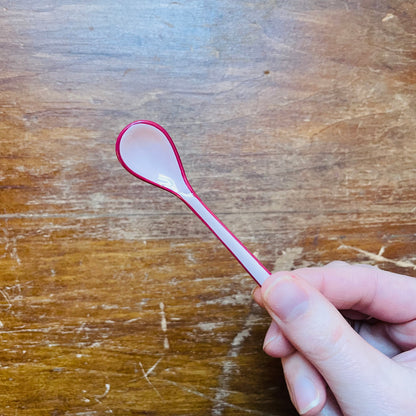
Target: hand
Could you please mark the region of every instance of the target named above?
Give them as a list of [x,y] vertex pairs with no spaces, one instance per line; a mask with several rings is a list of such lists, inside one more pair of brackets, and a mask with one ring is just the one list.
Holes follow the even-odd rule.
[[261,288],[255,290],[253,296],[258,303],[266,308],[273,320],[265,338],[264,351],[273,357],[281,357],[286,381],[292,401],[298,412],[305,415],[396,416],[416,415],[416,278],[383,271],[371,266],[348,265],[342,262],[335,262],[320,268],[299,269],[291,272],[279,272],[269,277]]

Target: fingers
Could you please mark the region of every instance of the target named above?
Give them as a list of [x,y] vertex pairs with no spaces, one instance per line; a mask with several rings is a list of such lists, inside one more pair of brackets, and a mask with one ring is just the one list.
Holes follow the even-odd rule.
[[[294,352],[294,348],[287,339],[282,332],[276,322],[272,321],[268,330],[265,337],[263,347],[264,350],[269,356],[281,358],[286,356]],[[263,299],[261,294],[261,290],[259,286],[256,286],[252,292],[252,296],[255,301],[262,307],[264,307]]]
[[396,362],[407,367],[409,367],[414,370],[416,370],[416,348],[413,348],[413,349],[402,353],[393,358]]
[[252,293],[252,297],[257,304],[262,307],[264,307],[263,301],[261,293],[261,289],[260,286],[256,285],[253,289],[251,295]]
[[[338,261],[322,268],[300,269],[289,274],[283,272],[277,273],[266,280],[262,287],[254,291],[253,296],[257,303],[267,309],[273,320],[265,339],[264,350],[272,356],[282,357],[285,375],[293,403],[301,414],[309,416],[319,415],[338,416],[342,414],[372,414],[376,402],[381,414],[390,415],[393,409],[414,409],[416,356],[416,279],[383,271],[370,266],[352,266]],[[381,323],[371,326],[365,322],[358,335],[348,324],[337,309],[354,318],[374,317],[391,324]],[[412,349],[395,356],[391,361],[387,356],[392,356],[400,351],[397,346],[403,349]],[[325,396],[325,381],[334,395]]]
[[282,359],[282,363],[286,382],[289,392],[293,404],[301,415],[312,416],[316,415],[323,416],[342,416],[342,413],[332,393],[328,390],[325,382],[322,377],[310,363],[298,352],[295,352]]
[[411,349],[416,347],[416,319],[405,323],[388,325],[386,328],[387,333],[392,340],[404,350]]
[[272,321],[268,330],[266,334],[263,346],[264,351],[269,355],[273,357],[279,357],[279,358],[287,356],[293,353],[294,349],[293,347],[284,335],[276,322]]
[[[383,271],[368,265],[350,265],[344,262],[337,261],[331,263],[324,267],[294,270],[294,274],[307,281],[317,288],[338,308],[345,317],[357,320],[362,320],[372,315],[378,319],[393,323],[389,325],[362,325],[360,335],[375,347],[391,357],[404,350],[413,348],[416,344],[416,301],[416,279]],[[290,343],[286,341],[281,347],[275,341],[271,344],[267,351],[271,355],[277,356],[290,351],[284,348]],[[253,296],[257,303],[264,307],[260,286],[253,291]],[[284,271],[276,274],[283,275]],[[279,339],[284,340],[284,335]]]
[[294,276],[281,276],[277,274],[268,278],[261,289],[264,305],[285,336],[290,342],[322,375],[334,393],[338,401],[344,397],[351,399],[355,397],[359,398],[363,394],[361,385],[368,386],[366,396],[373,394],[378,394],[386,388],[385,380],[377,377],[381,368],[388,372],[394,372],[394,368],[389,368],[395,364],[381,353],[364,341],[348,324],[334,306],[318,291],[306,282]]
[[374,324],[370,323],[370,324],[361,321],[358,331],[359,334],[365,341],[390,358],[398,354],[403,351],[398,344],[398,343],[393,340],[391,336],[389,336],[388,331],[390,325],[382,322],[378,322]]
[[320,375],[312,365],[298,352],[295,352],[282,359],[282,363],[286,382],[292,402],[301,415],[317,415],[324,406],[326,402],[326,384]]
[[[342,262],[335,262],[324,267],[299,269],[290,273],[305,280],[320,291],[337,309],[346,310],[354,310],[386,322],[399,323],[416,319],[416,279],[408,276],[387,272],[371,266],[349,265]],[[278,272],[281,277],[288,272]]]

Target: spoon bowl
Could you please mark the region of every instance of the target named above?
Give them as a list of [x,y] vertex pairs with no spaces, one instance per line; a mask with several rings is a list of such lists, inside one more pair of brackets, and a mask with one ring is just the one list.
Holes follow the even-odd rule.
[[116,145],[116,150],[118,158],[122,165],[131,173],[140,179],[178,195],[189,192],[190,185],[186,177],[179,155],[173,142],[166,130],[157,124],[150,121],[140,121],[129,124],[121,133]]

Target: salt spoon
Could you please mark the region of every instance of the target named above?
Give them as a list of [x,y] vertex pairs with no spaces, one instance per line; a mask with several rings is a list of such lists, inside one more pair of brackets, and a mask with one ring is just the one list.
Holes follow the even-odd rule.
[[119,135],[116,142],[116,152],[119,162],[131,174],[140,179],[174,194],[186,204],[206,225],[234,256],[257,283],[261,286],[271,274],[260,262],[231,232],[213,213],[203,202],[191,187],[187,178],[177,150],[171,138],[166,130],[155,122],[144,120],[140,120],[131,123],[124,128]]

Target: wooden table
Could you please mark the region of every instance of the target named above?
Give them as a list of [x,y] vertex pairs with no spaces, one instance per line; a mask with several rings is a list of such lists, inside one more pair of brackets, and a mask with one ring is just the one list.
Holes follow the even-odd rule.
[[294,415],[285,387],[279,361],[263,354],[262,341],[270,319],[251,299],[252,281],[237,262],[179,200],[128,175],[115,159],[114,144],[120,129],[135,119],[151,119],[163,125],[175,140],[191,183],[204,201],[271,271],[318,265],[334,260],[370,263],[389,270],[414,275],[416,268],[416,4],[412,1],[333,0],[329,1],[176,1],[132,0],[52,1],[4,0],[0,5],[0,131],[1,136],[0,204],[0,415]]

